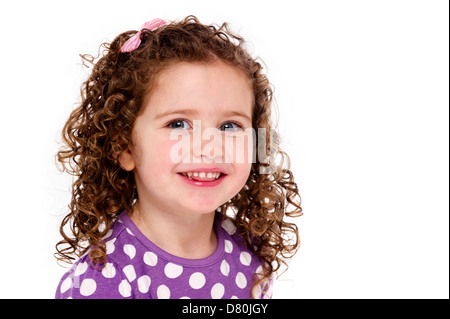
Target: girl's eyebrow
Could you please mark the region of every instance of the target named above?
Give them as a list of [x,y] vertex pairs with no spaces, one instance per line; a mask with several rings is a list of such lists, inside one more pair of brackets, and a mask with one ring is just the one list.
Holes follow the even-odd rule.
[[194,109],[176,109],[174,110],[168,110],[155,115],[154,118],[155,120],[172,115],[177,114],[181,114],[193,116],[191,115],[197,115],[198,113],[198,111]]
[[[154,118],[155,120],[172,115],[179,114],[187,115],[190,116],[194,116],[199,114],[198,110],[192,109],[176,109],[174,110],[168,110],[155,115]],[[246,114],[243,112],[238,111],[234,110],[228,110],[224,112],[223,111],[222,116],[226,117],[233,116],[238,116],[246,119],[251,122],[251,117]]]
[[223,113],[223,114],[225,117],[232,116],[238,116],[246,119],[250,122],[252,122],[251,117],[246,114],[246,113],[238,111],[231,110]]

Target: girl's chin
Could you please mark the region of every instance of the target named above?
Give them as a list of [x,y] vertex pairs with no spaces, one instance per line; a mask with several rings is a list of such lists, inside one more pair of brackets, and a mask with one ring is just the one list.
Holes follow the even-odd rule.
[[199,197],[195,198],[189,197],[180,197],[178,202],[181,209],[180,211],[188,213],[197,215],[202,214],[208,214],[216,211],[217,208],[221,206],[223,202],[215,200],[211,200],[211,197]]
[[191,205],[183,205],[184,209],[184,212],[194,215],[204,215],[212,213],[216,211],[216,209],[221,205],[201,205],[200,207],[197,205],[189,206]]

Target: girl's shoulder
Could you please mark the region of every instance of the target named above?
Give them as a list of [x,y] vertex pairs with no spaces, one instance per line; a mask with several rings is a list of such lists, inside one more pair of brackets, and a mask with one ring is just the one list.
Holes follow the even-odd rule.
[[113,224],[111,228],[102,240],[105,242],[107,256],[106,263],[101,266],[92,263],[89,256],[89,252],[80,257],[62,277],[57,288],[55,296],[56,299],[63,299],[72,298],[76,299],[93,298],[97,299],[104,298],[112,299],[121,298],[132,298],[132,291],[130,281],[127,276],[127,272],[123,270],[123,255],[127,256],[132,254],[132,251],[123,248],[127,246],[123,242],[129,243],[133,236],[122,222],[118,219]]
[[[225,234],[224,239],[225,245],[224,249],[226,255],[230,255],[233,262],[234,260],[234,265],[239,273],[245,273],[248,278],[253,278],[253,275],[260,277],[263,271],[262,261],[247,245],[247,244],[243,238],[238,232],[233,220],[227,217],[226,217],[220,225]],[[273,276],[270,279],[264,280],[254,287],[255,291],[255,295],[259,299],[264,299],[271,298],[273,287]],[[236,276],[236,284],[241,288],[243,284],[243,277],[239,276]]]
[[253,258],[259,259],[248,246],[242,235],[238,233],[237,228],[233,220],[229,217],[225,217],[219,226],[224,233],[225,243],[225,252],[233,253],[234,247],[238,248],[235,250],[240,253],[242,259],[242,255],[250,255],[255,257]]
[[225,244],[225,252],[233,253],[235,246],[239,252],[246,252],[250,254],[253,254],[248,248],[245,241],[238,232],[233,220],[226,216],[220,224],[220,229],[223,233],[224,240]]

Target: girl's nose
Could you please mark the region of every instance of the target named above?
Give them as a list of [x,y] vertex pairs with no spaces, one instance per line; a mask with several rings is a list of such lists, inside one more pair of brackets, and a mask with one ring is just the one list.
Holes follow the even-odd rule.
[[194,163],[197,162],[213,163],[211,162],[221,163],[223,154],[223,140],[221,132],[217,128],[205,127],[201,127],[202,122],[198,121],[194,121],[193,136],[192,152],[193,158]]

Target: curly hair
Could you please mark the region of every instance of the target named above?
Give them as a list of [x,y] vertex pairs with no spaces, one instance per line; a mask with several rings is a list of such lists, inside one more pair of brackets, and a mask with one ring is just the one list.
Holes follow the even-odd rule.
[[218,58],[243,71],[253,83],[254,99],[252,121],[253,128],[261,128],[276,133],[266,137],[265,145],[256,148],[257,152],[267,152],[269,160],[262,163],[257,155],[245,185],[238,194],[218,208],[217,212],[232,219],[238,232],[245,240],[248,246],[263,262],[263,272],[254,276],[253,288],[266,282],[296,253],[299,245],[298,227],[284,218],[302,215],[301,201],[297,185],[294,180],[287,154],[279,149],[279,139],[271,121],[271,109],[273,90],[260,63],[247,52],[244,39],[230,31],[226,22],[219,26],[201,24],[195,16],[189,16],[179,22],[172,22],[152,31],[144,29],[141,34],[141,46],[129,53],[121,53],[120,48],[136,31],[123,32],[110,43],[103,43],[103,56],[95,58],[90,55],[81,55],[84,64],[89,63],[93,65],[92,72],[81,88],[81,104],[73,110],[63,129],[62,136],[64,145],[55,155],[63,170],[73,175],[72,196],[68,214],[63,218],[59,231],[64,238],[56,244],[57,260],[70,262],[89,251],[91,262],[99,266],[106,263],[106,248],[102,239],[120,213],[125,210],[131,210],[137,199],[136,187],[133,174],[121,168],[118,158],[132,143],[132,132],[134,123],[142,108],[145,97],[151,90],[159,73],[169,66],[182,62],[211,62]]

